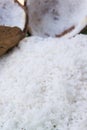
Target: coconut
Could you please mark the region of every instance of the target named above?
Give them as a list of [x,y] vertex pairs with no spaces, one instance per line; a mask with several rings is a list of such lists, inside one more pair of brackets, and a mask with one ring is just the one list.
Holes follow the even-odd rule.
[[20,28],[22,30],[24,30],[26,21],[26,14],[23,8],[23,7],[20,6],[17,2],[17,0],[1,0],[0,3],[0,25],[8,26],[12,27],[16,26]]
[[87,23],[87,0],[27,0],[28,11],[29,17],[29,23],[28,23],[31,34],[40,36],[44,37],[48,36],[57,37],[65,36],[66,37],[70,37],[74,36],[78,33],[84,28],[86,27]]
[[23,5],[16,0],[12,1],[14,0],[2,0],[4,1],[0,1],[0,56],[1,56],[5,53],[10,49],[17,45],[20,41],[21,40],[25,37],[27,25],[26,19],[27,19],[26,13],[26,9],[25,5]]

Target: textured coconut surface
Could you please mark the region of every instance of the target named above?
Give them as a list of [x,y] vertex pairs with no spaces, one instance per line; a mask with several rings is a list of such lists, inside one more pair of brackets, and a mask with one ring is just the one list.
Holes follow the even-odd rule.
[[[62,36],[71,37],[75,35],[81,31],[87,24],[87,0],[37,0],[37,3],[36,0],[27,0],[27,3],[29,11],[29,24],[30,30],[33,35],[36,35],[44,37],[51,36],[60,37]],[[68,35],[65,35],[66,34]]]
[[1,56],[5,53],[10,49],[18,44],[20,41],[21,40],[24,38],[24,34],[21,30],[20,28],[16,27],[1,26],[0,26],[0,56]]
[[26,38],[20,43],[18,47],[14,47],[16,48],[8,54],[1,58],[0,59],[0,129],[3,130],[87,130],[87,36],[83,35],[78,35],[71,39],[67,39],[47,38],[47,39],[36,37]]
[[16,26],[22,29],[23,30],[25,28],[26,16],[25,12],[21,6],[18,6],[20,5],[16,2],[13,1],[15,0],[1,0],[0,3],[0,25],[11,26],[12,27]]

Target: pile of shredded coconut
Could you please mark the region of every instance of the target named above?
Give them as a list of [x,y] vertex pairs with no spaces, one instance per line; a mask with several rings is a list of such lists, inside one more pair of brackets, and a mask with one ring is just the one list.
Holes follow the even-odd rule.
[[60,38],[62,39],[52,38],[42,38],[36,37],[26,38],[21,42],[19,46],[14,49],[8,54],[0,59],[0,130],[87,130],[87,36],[83,35],[78,35],[72,39],[68,39]]

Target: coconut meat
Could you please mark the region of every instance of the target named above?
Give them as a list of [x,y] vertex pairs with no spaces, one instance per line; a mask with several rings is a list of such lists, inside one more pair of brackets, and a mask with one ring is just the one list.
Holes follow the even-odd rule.
[[65,34],[67,34],[66,36],[71,37],[80,32],[87,24],[87,0],[54,0],[28,0],[27,3],[29,14],[29,27],[33,35],[37,35],[45,37],[46,36],[51,36],[55,37],[65,36]]
[[20,7],[17,2],[14,2],[14,0],[2,0],[4,1],[0,1],[0,25],[11,26],[11,27],[16,26],[22,29],[23,30],[25,26],[26,16],[25,12],[24,12],[23,8]]

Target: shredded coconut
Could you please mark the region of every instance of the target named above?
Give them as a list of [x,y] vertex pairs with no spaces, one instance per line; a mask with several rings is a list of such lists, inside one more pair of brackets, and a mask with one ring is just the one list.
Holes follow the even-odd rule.
[[36,37],[26,38],[21,42],[19,46],[14,49],[8,54],[0,59],[0,129],[3,130],[87,130],[87,36],[83,35],[79,35],[71,39],[67,39],[45,38],[47,39]]

